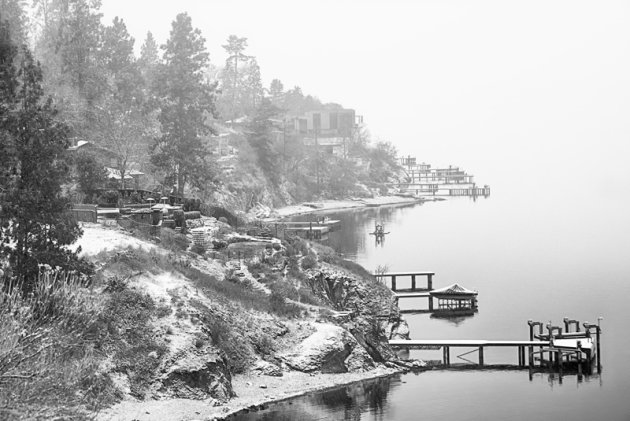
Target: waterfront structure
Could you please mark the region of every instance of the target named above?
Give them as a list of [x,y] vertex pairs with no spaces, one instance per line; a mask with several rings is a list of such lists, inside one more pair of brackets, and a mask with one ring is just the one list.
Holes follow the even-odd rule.
[[[442,349],[443,359],[442,364],[447,367],[451,366],[451,359],[450,352],[451,348],[473,348],[473,351],[466,352],[456,357],[473,364],[473,362],[462,357],[476,351],[478,352],[478,366],[485,366],[484,350],[491,347],[516,348],[518,356],[518,368],[528,368],[531,377],[534,370],[545,368],[557,370],[561,376],[565,369],[575,369],[580,377],[584,371],[590,374],[594,363],[596,363],[597,371],[601,373],[601,328],[599,322],[595,324],[587,322],[583,323],[584,330],[581,331],[579,322],[575,321],[576,330],[571,332],[567,317],[565,319],[565,332],[560,326],[555,326],[550,323],[546,325],[547,334],[543,334],[543,323],[529,320],[529,340],[496,340],[474,339],[434,339],[390,340],[389,343],[392,347],[400,349]],[[538,325],[540,333],[533,332]]]
[[418,163],[415,157],[407,156],[398,159],[406,174],[406,181],[397,184],[397,186],[403,193],[412,194],[416,196],[471,196],[475,197],[480,196],[487,197],[490,193],[490,188],[487,184],[480,188],[475,183],[473,175],[468,174],[463,170],[458,167],[450,166],[447,168],[432,168],[430,164],[422,163]]
[[478,293],[475,291],[469,290],[456,283],[446,287],[430,291],[430,296],[438,300],[438,309],[444,311],[450,311],[457,312],[463,310],[475,310],[477,307],[477,297]]

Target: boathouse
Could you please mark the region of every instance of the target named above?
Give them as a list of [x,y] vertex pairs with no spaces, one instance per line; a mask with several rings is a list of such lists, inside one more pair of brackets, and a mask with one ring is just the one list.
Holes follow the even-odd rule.
[[477,308],[477,297],[478,293],[475,291],[469,290],[456,283],[446,287],[430,291],[430,297],[438,299],[438,310],[450,311],[473,310]]

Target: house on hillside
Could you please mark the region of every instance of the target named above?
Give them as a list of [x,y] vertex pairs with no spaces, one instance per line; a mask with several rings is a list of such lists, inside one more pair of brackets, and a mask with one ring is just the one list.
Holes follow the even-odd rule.
[[347,157],[349,142],[353,136],[358,125],[362,121],[362,117],[356,115],[355,110],[337,108],[339,109],[325,109],[307,112],[300,116],[291,118],[285,122],[285,129],[287,133],[301,137],[304,145],[310,147],[318,149],[320,153],[341,157]]
[[[121,177],[118,165],[120,158],[116,152],[89,141],[81,140],[66,149],[71,156],[81,153],[85,153],[91,155],[104,167],[107,172],[107,176],[109,180],[120,182]],[[145,174],[137,169],[137,164],[130,163],[125,174],[127,188],[140,189],[143,185],[145,181]]]
[[308,112],[301,116],[293,118],[290,122],[290,129],[302,135],[324,137],[351,137],[357,124],[355,112],[353,109],[336,109],[334,110],[321,110]]

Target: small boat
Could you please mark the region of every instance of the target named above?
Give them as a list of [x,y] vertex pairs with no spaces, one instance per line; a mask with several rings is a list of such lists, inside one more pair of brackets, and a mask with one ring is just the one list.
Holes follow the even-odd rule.
[[384,230],[384,226],[381,224],[377,224],[376,223],[374,232],[371,232],[368,234],[372,235],[381,236],[391,233],[389,232],[385,232]]

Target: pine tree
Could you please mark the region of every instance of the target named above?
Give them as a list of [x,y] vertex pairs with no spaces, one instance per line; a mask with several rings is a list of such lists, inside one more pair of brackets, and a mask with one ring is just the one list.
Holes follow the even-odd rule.
[[11,37],[11,38],[16,45],[23,45],[27,43],[27,35],[28,17],[26,12],[27,2],[24,0],[0,0],[0,20],[6,20]]
[[284,93],[284,87],[282,83],[279,79],[273,79],[270,84],[269,92],[270,98],[273,104],[280,107],[283,97]]
[[96,139],[103,146],[116,153],[117,157],[116,168],[120,175],[120,187],[125,189],[125,178],[128,174],[132,163],[141,161],[148,149],[148,138],[156,133],[157,122],[151,110],[146,104],[146,97],[143,87],[143,81],[138,64],[133,54],[134,40],[129,34],[123,21],[116,17],[111,26],[105,27],[100,58],[107,83],[105,91],[96,107],[99,111],[95,113],[91,139]]
[[246,103],[244,105],[246,110],[255,110],[260,104],[264,93],[261,78],[260,68],[255,57],[251,57],[246,68],[244,85],[246,96]]
[[242,76],[239,72],[239,62],[245,62],[251,58],[243,53],[247,45],[247,38],[230,35],[226,44],[222,46],[228,54],[222,76],[222,94],[223,102],[228,106],[224,108],[232,121],[238,116],[239,110],[239,104],[241,100]]
[[7,165],[8,176],[2,177],[0,200],[0,252],[7,257],[16,276],[24,281],[27,289],[36,279],[39,263],[71,269],[78,267],[77,254],[67,249],[81,234],[81,229],[70,217],[67,211],[69,200],[62,195],[61,185],[68,178],[68,169],[64,159],[65,150],[68,146],[67,127],[56,119],[56,112],[51,100],[43,99],[42,72],[29,51],[24,48],[19,55],[20,61],[17,73],[14,69],[17,52],[6,38],[8,31],[0,24],[0,76],[2,80],[2,113],[0,117],[0,137],[4,146],[3,165]]
[[268,98],[263,98],[261,103],[252,119],[250,125],[249,123],[247,140],[256,153],[259,165],[265,174],[273,183],[278,183],[280,168],[278,164],[278,156],[274,149],[274,138],[273,134],[274,130],[272,119],[279,114],[279,109],[271,103]]
[[204,138],[214,132],[209,120],[216,116],[215,103],[215,94],[216,84],[210,84],[206,81],[205,72],[209,62],[209,56],[205,49],[205,40],[198,29],[193,29],[191,19],[187,14],[183,13],[178,15],[173,23],[169,39],[162,49],[164,50],[163,65],[156,84],[161,101],[159,118],[162,133],[153,146],[151,159],[154,164],[168,173],[173,181],[177,182],[179,196],[183,196],[186,182],[200,187],[207,178],[212,178],[211,166],[208,160],[208,153],[203,142]]
[[141,48],[140,59],[139,57],[138,64],[146,87],[149,91],[154,85],[158,69],[160,63],[158,46],[151,32],[148,32],[145,40]]

